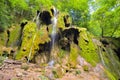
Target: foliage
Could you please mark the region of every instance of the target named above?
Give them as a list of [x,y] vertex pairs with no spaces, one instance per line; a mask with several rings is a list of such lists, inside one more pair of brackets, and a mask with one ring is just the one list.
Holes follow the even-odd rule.
[[[32,18],[36,15],[36,11],[38,10],[42,11],[42,9],[49,8],[53,5],[61,12],[62,11],[66,13],[64,13],[59,15],[58,18],[58,22],[57,26],[62,29],[66,26],[64,26],[63,16],[69,13],[72,18],[73,25],[77,25],[80,27],[85,27],[91,32],[95,35],[102,37],[111,37],[120,38],[120,1],[118,0],[71,0],[1,0],[0,3],[0,32],[6,30],[4,29],[10,28],[11,35],[10,38],[8,45],[10,46],[12,43],[16,41],[18,35],[16,34],[19,30],[20,27],[16,26],[17,28],[10,26],[17,22],[18,24],[21,20],[25,19],[32,20]],[[50,41],[49,34],[46,30],[46,27],[49,27],[44,25],[41,29],[37,31],[36,28],[36,24],[32,22],[28,22],[23,31],[22,42],[23,40],[20,50],[16,56],[16,59],[20,59],[24,57],[25,57],[29,58],[29,54],[31,53],[30,60],[31,60],[36,52],[39,48],[38,44],[43,44]],[[78,53],[83,57],[90,63],[94,66],[99,62],[100,62],[99,57],[96,50],[98,49],[94,46],[94,45],[91,39],[91,35],[84,29],[80,29],[80,36],[78,40],[79,43],[78,44],[81,50],[81,52],[78,51],[78,49],[75,44],[70,44],[72,45],[70,53],[69,61],[73,68],[74,67],[77,65],[76,60],[77,59]],[[105,65],[106,63],[108,67],[112,65],[110,61],[107,57],[111,58],[113,52],[109,52],[105,53],[101,53],[104,57]],[[0,54],[2,51],[1,52],[2,47],[1,46],[5,45],[7,35],[2,33],[0,33]],[[105,71],[112,80],[115,80],[113,74],[112,74],[107,71]],[[60,51],[62,52],[58,55],[61,57],[65,56],[64,55],[64,51]],[[117,67],[112,66],[115,68]],[[113,72],[115,73],[114,69]],[[116,60],[115,60],[116,62],[118,61]],[[105,55],[108,54],[110,55]]]
[[[40,10],[44,8],[49,8],[53,5],[59,9],[61,11],[70,13],[70,14],[73,18],[73,24],[75,24],[83,27],[87,27],[87,23],[88,19],[87,21],[88,13],[88,6],[87,2],[89,1],[85,0],[80,0],[82,1],[76,0],[78,1],[70,0],[71,1],[65,0],[61,1],[57,0],[33,0],[35,1],[31,0],[6,0],[8,1],[3,0],[0,2],[1,6],[0,11],[1,11],[0,16],[1,28],[4,28],[9,26],[7,25],[11,25],[12,22],[16,22],[21,20],[25,18],[26,19],[32,19],[36,13],[37,10]],[[63,4],[63,3],[67,3],[68,4]]]
[[[77,25],[81,27],[87,27],[88,17],[89,17],[88,8],[88,0],[75,0],[77,1],[71,0],[65,0],[59,1],[61,0],[55,0],[57,1],[52,4],[55,5],[60,11],[67,12],[71,15],[72,19],[74,25]],[[65,3],[67,4],[62,4]]]
[[[59,11],[68,12],[72,18],[73,24],[77,25],[81,27],[85,27],[89,30],[94,34],[98,36],[116,37],[120,37],[120,25],[119,27],[120,21],[120,17],[118,17],[120,13],[120,1],[118,0],[110,0],[112,1],[106,0],[75,0],[77,1],[71,0],[33,0],[35,1],[31,0],[1,0],[0,3],[0,30],[2,31],[7,28],[7,27],[11,25],[12,22],[19,22],[23,19],[25,18],[26,19],[32,20],[36,14],[37,9],[38,10],[42,10],[44,8],[49,8],[53,5],[57,8],[58,8]],[[62,4],[65,3],[67,4]]]
[[5,0],[1,0],[0,3],[1,7],[0,5],[0,31],[2,31],[7,28],[7,25],[8,27],[11,22],[10,19],[11,21],[12,16],[10,16],[7,4],[4,4],[7,2]]
[[120,13],[120,2],[116,0],[110,0],[112,1],[107,0],[103,1],[105,0],[97,0],[90,2],[92,3],[91,7],[94,6],[96,6],[96,10],[95,8],[94,11],[91,15],[91,18],[89,24],[89,30],[95,34],[96,35],[98,35],[104,37],[120,37],[120,25],[119,27],[120,23],[120,18],[118,17]]
[[7,32],[5,31],[1,33],[0,34],[0,45],[5,45],[6,43],[7,36]]

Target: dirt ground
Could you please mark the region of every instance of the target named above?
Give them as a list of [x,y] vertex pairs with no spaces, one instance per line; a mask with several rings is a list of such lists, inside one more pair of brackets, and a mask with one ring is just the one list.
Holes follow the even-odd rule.
[[[54,66],[46,66],[42,67],[38,65],[31,63],[22,63],[18,61],[10,60],[8,60],[4,61],[4,62],[0,68],[0,80],[108,80],[104,73],[103,74],[103,69],[101,68],[103,68],[101,64],[99,64],[95,67],[90,66],[89,64],[80,58],[81,60],[80,59],[80,64],[77,65],[76,68],[69,68],[65,65],[63,63],[61,67],[59,64],[55,64]],[[87,65],[87,68],[86,69],[82,66],[85,65]]]

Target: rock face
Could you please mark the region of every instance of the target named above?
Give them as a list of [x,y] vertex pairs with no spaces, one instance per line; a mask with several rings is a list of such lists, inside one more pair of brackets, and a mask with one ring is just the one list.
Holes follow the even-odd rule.
[[[43,62],[44,64],[44,62],[48,62],[51,57],[51,55],[50,55],[54,49],[52,49],[52,36],[53,26],[55,25],[54,23],[54,19],[56,16],[57,22],[57,23],[55,27],[56,27],[56,32],[54,34],[56,35],[54,43],[55,45],[55,47],[57,47],[64,50],[64,49],[67,50],[64,48],[69,48],[68,52],[69,50],[70,52],[70,43],[75,42],[77,45],[78,43],[77,38],[78,38],[79,32],[77,29],[73,28],[69,29],[70,28],[64,28],[66,27],[70,27],[70,23],[71,24],[69,15],[66,13],[62,14],[58,12],[58,10],[53,7],[49,10],[45,10],[41,12],[39,11],[37,11],[37,16],[36,21],[37,23],[33,22],[26,22],[27,24],[25,25],[23,30],[22,31],[22,36],[21,47],[17,55],[16,54],[16,59],[29,59],[30,61],[39,62],[39,60]],[[68,40],[67,42],[62,39],[66,38]],[[55,53],[54,54],[60,53],[59,52],[59,51]],[[39,57],[36,60],[36,58],[38,55]],[[63,24],[62,24],[58,22],[63,22]],[[74,38],[72,39],[70,41],[70,38]],[[39,25],[38,25],[38,21],[39,21]],[[43,60],[40,58],[44,58]],[[62,43],[63,41],[63,45]],[[38,27],[40,28],[37,28]],[[77,33],[77,36],[76,35]],[[38,59],[39,58],[41,59]]]
[[[103,43],[96,39],[92,39],[95,38],[89,33],[88,33],[86,28],[83,28],[72,26],[72,21],[69,14],[67,13],[61,13],[54,7],[41,11],[37,11],[36,20],[36,22],[28,21],[23,21],[20,26],[22,27],[12,28],[6,31],[4,35],[6,35],[5,38],[6,39],[4,42],[4,38],[1,38],[0,36],[0,54],[2,54],[6,52],[10,55],[12,53],[14,58],[18,60],[22,60],[24,62],[33,62],[40,65],[44,66],[48,65],[52,66],[57,63],[61,66],[60,67],[62,66],[62,68],[57,68],[61,71],[59,75],[55,70],[54,73],[61,76],[60,74],[65,75],[64,74],[63,68],[62,64],[64,64],[66,68],[67,65],[66,71],[67,71],[72,68],[74,69],[79,65],[80,65],[85,69],[83,70],[88,71],[89,70],[88,65],[85,64],[83,59],[78,60],[79,56],[83,57],[88,63],[94,67],[99,64],[101,63],[106,67],[102,69],[107,75],[110,79],[119,79],[119,77],[118,77],[120,74],[116,70],[111,70],[112,68],[116,69],[114,65],[109,62],[114,60],[111,59],[112,60],[108,60],[113,57],[110,57],[113,56],[115,61],[119,61],[115,59],[116,55],[111,54],[111,56],[109,54],[106,50],[106,48],[103,44]],[[118,66],[116,67],[120,70],[119,62],[113,62]],[[1,46],[4,46],[2,45],[6,45],[6,47],[2,47],[4,50],[3,49],[1,50]],[[78,70],[77,74],[81,73]],[[9,51],[9,49],[12,45],[12,50],[11,47]],[[19,36],[18,34],[19,32]]]

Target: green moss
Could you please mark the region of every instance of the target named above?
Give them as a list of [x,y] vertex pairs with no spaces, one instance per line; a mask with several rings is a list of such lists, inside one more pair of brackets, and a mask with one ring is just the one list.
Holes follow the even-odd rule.
[[111,80],[119,80],[117,79],[116,79],[114,75],[109,71],[106,69],[104,69],[104,71],[107,75],[107,77]]
[[77,75],[81,74],[81,71],[80,70],[76,70],[75,73]]
[[58,57],[60,58],[64,58],[65,54],[66,54],[64,50],[61,49],[59,52]]
[[80,33],[79,42],[79,46],[81,49],[80,55],[86,59],[86,61],[87,61],[93,65],[93,66],[97,66],[96,65],[99,61],[99,56],[96,51],[97,50],[92,41],[90,36],[86,31],[85,29],[80,29]]
[[77,45],[76,46],[73,42],[71,45],[70,52],[69,61],[70,67],[74,67],[75,68],[78,63],[77,64],[77,59],[79,52]]
[[5,57],[1,56],[0,57],[0,66],[2,66],[5,59]]
[[[23,36],[21,48],[19,52],[16,56],[16,59],[21,59],[23,57],[28,56],[28,55],[30,52],[30,47],[31,49],[33,39],[35,35],[35,29],[36,25],[34,23],[30,23],[30,21],[25,27],[23,31]],[[24,48],[25,51],[23,51]]]
[[3,47],[5,46],[7,38],[7,34],[5,30],[4,32],[0,33],[0,56],[3,52]]
[[89,71],[89,67],[86,65],[84,65],[83,68],[84,71]]
[[28,64],[24,63],[22,63],[21,68],[21,69],[28,70],[29,68]]
[[56,70],[55,69],[51,72],[53,73],[55,78],[59,78],[59,75],[58,75]]
[[18,26],[13,26],[9,29],[10,33],[9,41],[7,45],[9,46],[13,46],[15,44],[19,37],[20,26],[16,25]]
[[[120,78],[119,76],[120,66],[119,60],[117,59],[115,54],[113,52],[109,52],[112,50],[110,49],[105,48],[107,49],[105,49],[104,47],[105,51],[106,52],[102,52],[101,55],[101,56],[103,60],[102,61],[104,62],[102,62],[106,68],[105,71],[106,75],[107,73],[108,78],[112,79],[110,80],[116,80]],[[116,79],[114,79],[114,78],[115,78]]]
[[[65,28],[64,19],[65,14],[66,15],[70,15],[68,13],[64,12],[63,13],[59,13],[58,17],[57,26],[59,28],[64,29]],[[70,21],[70,20],[69,19],[69,21]],[[72,21],[71,20],[71,22],[72,22]]]
[[[37,28],[36,29],[36,24],[32,22],[28,22],[27,26],[26,24],[24,30],[23,31],[23,35],[21,48],[19,52],[16,56],[16,59],[21,59],[25,57],[31,58],[29,59],[31,60],[32,59],[34,55],[37,51],[39,48],[38,44],[39,45],[40,44],[44,44],[46,42],[50,41],[50,39],[48,35],[48,33],[46,29],[47,28],[43,26],[39,29],[41,30],[36,30]],[[30,56],[28,55],[31,54]]]
[[0,33],[0,45],[5,45],[7,38],[7,34],[5,30],[4,32]]
[[64,69],[62,67],[58,67],[58,68],[52,70],[52,72],[55,78],[59,78],[63,77],[63,76],[65,73]]

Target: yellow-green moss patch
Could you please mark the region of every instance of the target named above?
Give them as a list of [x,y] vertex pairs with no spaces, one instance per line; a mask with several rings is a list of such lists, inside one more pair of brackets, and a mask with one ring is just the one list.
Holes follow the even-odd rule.
[[71,67],[75,68],[77,64],[78,64],[77,59],[79,52],[77,45],[76,46],[73,42],[71,45],[70,52],[69,61],[70,67]]
[[33,58],[34,54],[38,51],[39,47],[39,44],[44,44],[46,42],[50,41],[50,39],[48,35],[48,33],[45,26],[42,26],[39,31],[38,29],[37,31],[36,24],[32,22],[28,22],[28,23],[25,27],[23,31],[23,35],[21,48],[19,52],[16,56],[16,59],[21,59],[25,57],[31,58],[29,59],[31,60]]
[[17,26],[13,26],[9,29],[10,33],[9,41],[7,45],[10,46],[14,46],[12,45],[16,44],[17,41],[19,37],[20,27],[21,26],[15,25]]
[[[63,13],[59,13],[58,17],[56,18],[58,18],[57,23],[57,27],[63,29],[65,28],[64,17],[64,16],[69,15],[69,14],[65,12]],[[69,19],[69,22],[72,23],[72,21],[73,20]]]
[[79,46],[81,49],[80,55],[86,59],[86,61],[87,61],[93,65],[94,67],[99,61],[99,56],[96,51],[97,50],[92,41],[90,35],[88,35],[87,31],[84,29],[83,28],[80,32],[80,36],[78,40],[79,40]]

